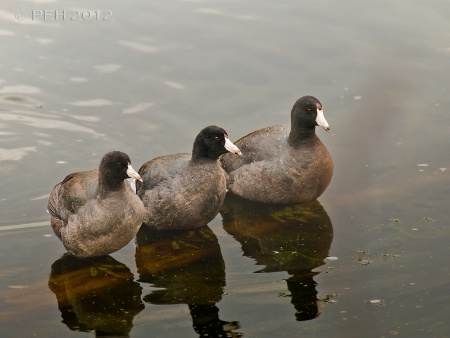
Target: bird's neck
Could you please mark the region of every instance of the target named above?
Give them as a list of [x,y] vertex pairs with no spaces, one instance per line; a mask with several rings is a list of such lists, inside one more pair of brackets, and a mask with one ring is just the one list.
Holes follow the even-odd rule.
[[207,157],[203,155],[202,156],[196,155],[198,154],[193,153],[190,162],[193,163],[213,163],[218,161],[218,157],[216,156]]
[[124,180],[120,180],[115,176],[109,174],[111,173],[107,172],[102,175],[99,172],[98,192],[100,196],[100,197],[104,197],[113,192],[119,191],[123,189],[124,187]]
[[312,128],[292,127],[288,138],[288,144],[293,147],[297,147],[297,146],[306,144],[310,142],[314,143],[318,138],[317,137],[315,132],[315,128]]

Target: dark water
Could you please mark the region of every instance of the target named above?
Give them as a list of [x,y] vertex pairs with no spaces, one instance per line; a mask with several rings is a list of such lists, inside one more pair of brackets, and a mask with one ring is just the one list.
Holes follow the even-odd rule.
[[[0,242],[0,332],[2,337],[76,337],[100,335],[140,337],[188,337],[228,335],[238,337],[450,337],[449,310],[449,228],[450,60],[450,3],[446,1],[381,1],[366,3],[356,1],[160,1],[108,2],[4,1],[0,9]],[[289,111],[297,98],[307,94],[319,97],[332,132],[316,131],[335,159],[335,173],[330,186],[317,202],[301,206],[276,207],[256,205],[228,196],[222,211],[207,228],[185,234],[154,234],[141,231],[134,242],[103,260],[79,261],[67,255],[49,227],[45,201],[52,187],[68,173],[97,167],[102,154],[114,149],[128,152],[135,168],[157,155],[190,151],[197,131],[212,123],[225,128],[233,140],[261,127],[289,122]]]

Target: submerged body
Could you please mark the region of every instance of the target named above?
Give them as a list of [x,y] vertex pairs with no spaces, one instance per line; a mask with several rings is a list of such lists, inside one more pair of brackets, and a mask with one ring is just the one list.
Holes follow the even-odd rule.
[[[78,257],[93,257],[107,255],[120,249],[132,240],[141,226],[144,216],[145,210],[141,201],[132,190],[129,184],[124,182],[127,177],[140,178],[131,166],[127,155],[124,160],[122,153],[114,152],[110,163],[104,160],[109,153],[103,158],[99,169],[70,174],[60,183],[55,186],[50,194],[48,205],[48,210],[51,216],[51,225],[55,234],[62,242],[67,251]],[[120,163],[117,173],[107,166],[116,166]]]
[[312,97],[303,97],[295,104],[291,114],[291,126],[279,125],[261,129],[247,135],[235,142],[244,155],[239,158],[231,157],[227,153],[221,157],[222,166],[229,175],[228,182],[228,189],[235,194],[253,201],[275,204],[299,204],[308,202],[316,199],[325,191],[331,180],[333,172],[333,161],[328,151],[315,133],[315,126],[319,125],[325,129],[329,129],[328,124],[323,116],[322,108],[320,102]]

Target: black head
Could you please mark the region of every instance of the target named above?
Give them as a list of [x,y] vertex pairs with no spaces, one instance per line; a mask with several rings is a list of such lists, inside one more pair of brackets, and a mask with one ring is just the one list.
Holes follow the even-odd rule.
[[316,98],[312,96],[304,96],[297,100],[292,109],[291,114],[291,133],[289,137],[289,141],[291,145],[302,141],[301,140],[309,138],[315,135],[315,127],[319,126],[328,131],[330,128],[323,114],[323,108],[321,102]]
[[330,130],[328,123],[325,119],[320,101],[313,96],[303,96],[297,100],[292,108],[291,115],[291,131],[289,135],[288,142],[292,147],[307,142],[316,138],[316,126],[320,126],[327,131]]
[[118,151],[113,151],[104,155],[100,163],[99,170],[99,179],[100,183],[106,186],[112,187],[120,185],[125,179],[130,178],[141,179],[137,172],[133,169],[131,165],[131,161],[128,155],[122,152]]
[[239,150],[232,142],[228,140],[228,135],[225,130],[219,127],[215,126],[208,126],[201,130],[199,134],[197,135],[193,145],[192,158],[199,158],[218,159],[220,155],[230,152],[240,154]]
[[317,115],[318,110],[322,111],[322,105],[318,99],[312,96],[304,96],[297,100],[292,109],[291,114],[291,123],[300,126],[304,128],[313,128],[317,125],[316,121]]

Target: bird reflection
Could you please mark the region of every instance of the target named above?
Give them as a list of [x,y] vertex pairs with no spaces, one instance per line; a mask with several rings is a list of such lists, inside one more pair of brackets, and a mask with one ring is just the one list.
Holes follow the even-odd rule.
[[48,285],[51,291],[55,294],[64,324],[72,331],[81,331],[86,332],[95,331],[96,336],[104,336],[127,337],[133,327],[132,322],[135,315],[142,311],[145,307],[141,300],[142,289],[127,266],[119,262],[110,256],[87,259],[82,259],[66,254],[52,264]]
[[327,256],[333,239],[333,230],[331,221],[323,207],[316,201],[301,205],[281,206],[264,204],[248,201],[228,192],[221,211],[224,229],[238,241],[240,242],[245,256],[255,259],[258,265],[265,265],[263,269],[255,272],[271,272],[286,271],[291,276],[286,280],[290,295],[291,301],[296,310],[295,316],[298,321],[310,320],[320,315],[322,301],[317,298],[316,284],[313,277],[319,273],[312,270],[324,264],[324,260]]
[[216,303],[222,299],[223,289],[225,285],[225,266],[217,238],[209,227],[205,227],[191,231],[169,232],[154,231],[142,226],[136,237],[137,248],[136,253],[136,263],[141,282],[149,283],[153,286],[161,289],[155,290],[144,296],[144,301],[153,304],[188,304],[193,323],[193,327],[200,337],[240,337],[242,334],[232,331],[239,328],[239,323],[220,320],[219,313]]

